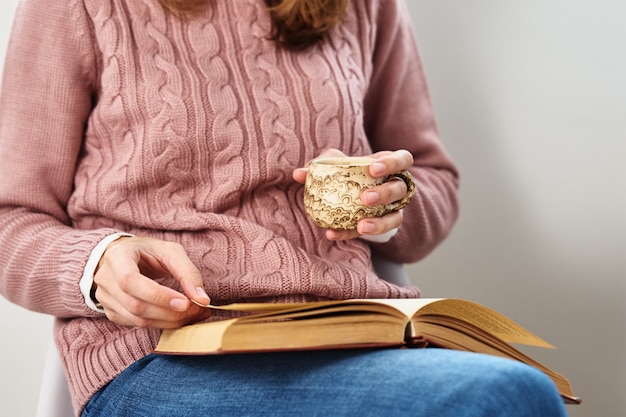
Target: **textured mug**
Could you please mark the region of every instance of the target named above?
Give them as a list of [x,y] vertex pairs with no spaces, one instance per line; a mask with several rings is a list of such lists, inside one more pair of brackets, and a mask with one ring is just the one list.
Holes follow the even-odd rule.
[[[323,228],[339,230],[354,230],[361,219],[379,217],[401,209],[407,205],[415,193],[415,184],[411,175],[408,171],[404,170],[387,177],[379,178],[372,177],[369,173],[369,166],[375,159],[368,157],[330,157],[315,159],[309,163],[304,192],[304,206],[309,217],[319,226]],[[407,194],[404,198],[390,204],[371,206],[366,206],[361,203],[360,196],[364,190],[383,184],[393,178],[400,178],[407,184]]]

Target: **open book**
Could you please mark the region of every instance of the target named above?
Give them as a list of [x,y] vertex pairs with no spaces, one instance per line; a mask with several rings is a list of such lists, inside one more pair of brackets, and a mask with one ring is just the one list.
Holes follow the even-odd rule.
[[555,383],[565,402],[570,403],[580,403],[580,399],[574,396],[570,382],[563,376],[532,359],[511,345],[515,343],[549,348],[553,346],[497,312],[476,303],[458,299],[361,299],[285,304],[244,303],[209,307],[243,313],[240,317],[190,325],[177,329],[164,331],[154,352],[164,354],[212,354],[368,347],[420,347],[433,346],[495,355],[521,361],[546,373]]

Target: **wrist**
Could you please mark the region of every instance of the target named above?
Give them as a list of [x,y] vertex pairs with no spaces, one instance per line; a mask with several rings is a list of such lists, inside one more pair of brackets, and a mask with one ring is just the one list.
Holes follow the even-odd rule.
[[114,233],[103,238],[92,250],[86,264],[79,284],[80,290],[84,298],[85,304],[91,309],[100,313],[104,313],[102,306],[94,295],[97,288],[94,282],[94,277],[103,254],[110,243],[122,237],[134,236],[127,233]]

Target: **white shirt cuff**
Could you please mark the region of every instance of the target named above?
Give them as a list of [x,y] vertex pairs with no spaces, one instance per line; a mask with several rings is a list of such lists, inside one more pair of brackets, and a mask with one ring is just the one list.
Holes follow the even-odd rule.
[[100,260],[109,244],[121,237],[130,236],[134,236],[126,233],[116,233],[107,236],[98,243],[91,252],[83,272],[79,285],[82,294],[83,294],[86,305],[93,310],[101,313],[105,313],[103,307],[91,297],[91,290],[93,286],[95,271]]
[[398,231],[398,228],[394,228],[383,234],[375,235],[361,235],[360,238],[367,241],[377,243],[384,243],[388,241],[394,236],[395,236]]

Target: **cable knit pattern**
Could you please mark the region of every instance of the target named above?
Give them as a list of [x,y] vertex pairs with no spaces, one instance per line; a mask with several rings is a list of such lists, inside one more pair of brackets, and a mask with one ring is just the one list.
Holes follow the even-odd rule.
[[[425,256],[446,237],[457,216],[457,171],[439,141],[421,65],[403,0],[353,0],[344,19],[326,42],[301,53],[279,49],[267,36],[271,27],[264,0],[215,1],[202,15],[181,19],[166,12],[155,0],[23,0],[19,5],[7,53],[0,102],[0,292],[11,301],[30,309],[57,316],[55,339],[64,360],[77,414],[91,395],[137,359],[149,353],[161,335],[158,330],[120,327],[86,307],[78,284],[91,250],[105,235],[120,231],[180,242],[203,274],[206,288],[214,302],[257,301],[269,302],[374,297],[419,297],[417,287],[397,287],[376,276],[371,265],[371,250],[401,262],[413,262]],[[330,146],[351,154],[366,154],[380,150],[408,149],[415,157],[416,197],[404,211],[404,222],[398,234],[385,244],[357,240],[332,242],[304,215],[302,186],[291,179],[291,172]]]

